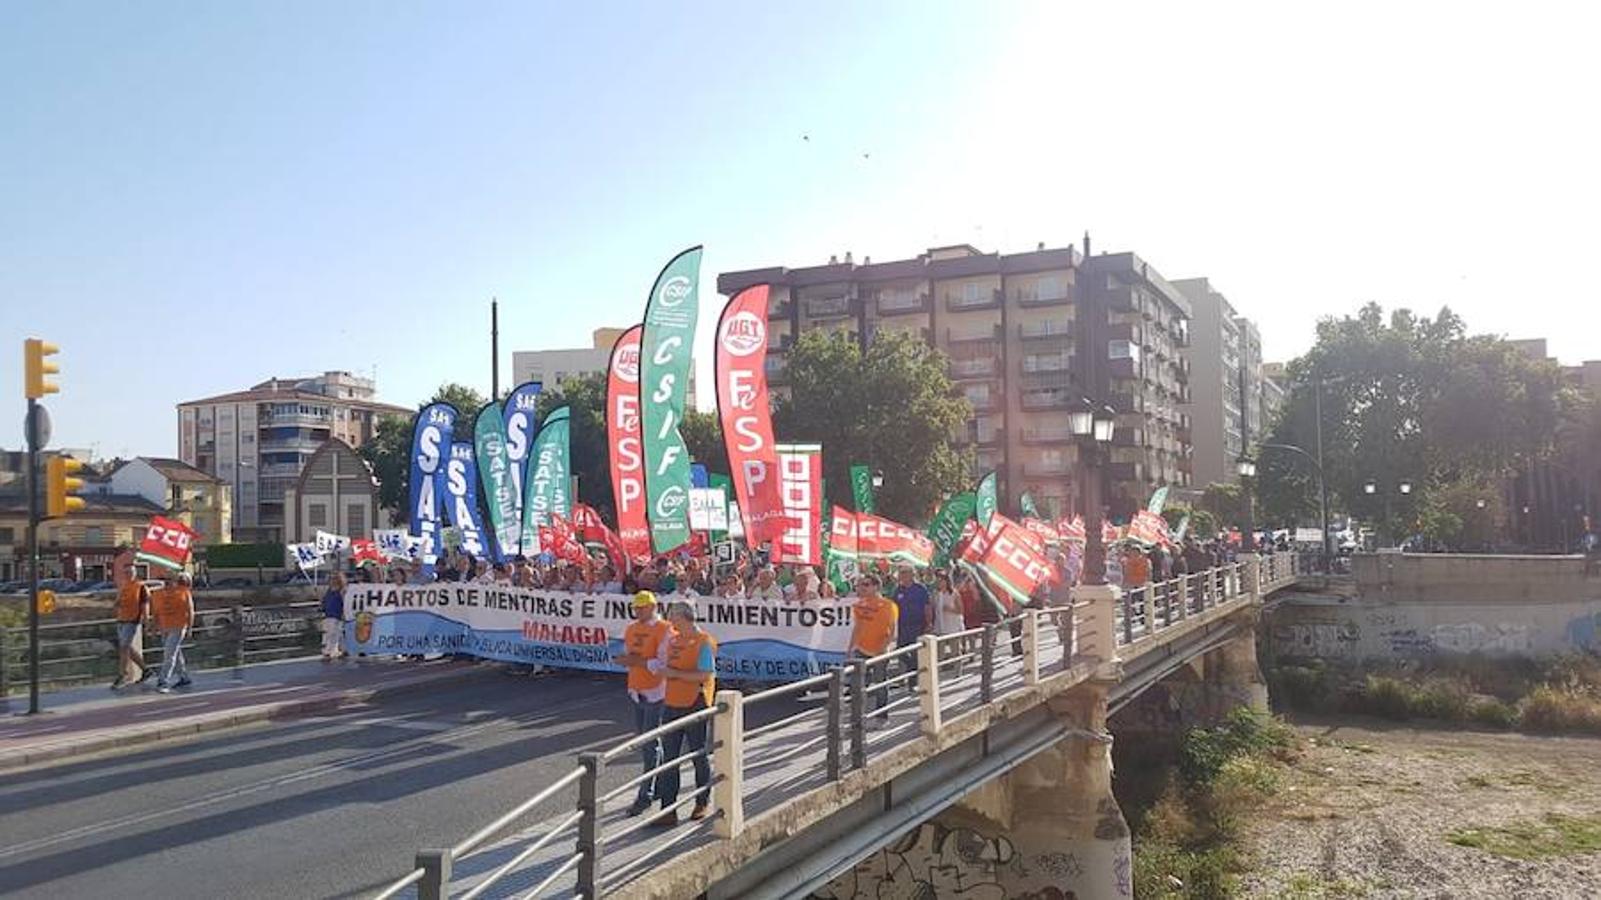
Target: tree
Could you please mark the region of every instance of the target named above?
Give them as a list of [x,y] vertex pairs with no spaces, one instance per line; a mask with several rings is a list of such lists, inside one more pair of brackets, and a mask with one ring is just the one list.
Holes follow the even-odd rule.
[[680,424],[680,433],[693,460],[706,466],[708,471],[727,475],[732,474],[717,414],[688,410]]
[[969,480],[971,448],[957,443],[954,437],[970,416],[970,407],[950,383],[945,357],[909,332],[881,332],[863,354],[857,342],[843,333],[808,332],[801,335],[788,353],[784,372],[790,391],[775,404],[774,427],[780,441],[822,443],[825,475],[834,498],[849,495],[849,466],[863,463],[883,472],[884,481],[876,496],[878,509],[883,516],[915,526],[927,520],[943,497],[964,487]]
[[[1322,383],[1324,470],[1333,503],[1377,525],[1383,535],[1394,536],[1412,530],[1434,491],[1452,484],[1500,478],[1514,470],[1520,460],[1546,456],[1568,400],[1555,365],[1529,357],[1498,337],[1467,335],[1464,322],[1447,308],[1431,320],[1400,308],[1387,315],[1377,304],[1368,304],[1354,316],[1320,320],[1315,347],[1289,365],[1290,389],[1283,415],[1269,440],[1315,450],[1314,384]],[[1295,454],[1270,450],[1262,455],[1258,470],[1265,514],[1271,519],[1300,520],[1318,508],[1314,469]],[[1413,486],[1409,494],[1399,492],[1402,482]]]
[[1238,483],[1222,482],[1214,482],[1205,488],[1201,502],[1201,508],[1211,514],[1215,521],[1227,526],[1244,528],[1247,522],[1249,511],[1248,506],[1249,498],[1247,492]]
[[[406,507],[409,502],[410,455],[414,424],[413,419],[390,415],[379,419],[372,438],[356,450],[368,464],[378,482],[380,504],[389,514],[391,524],[401,524],[407,520]],[[477,391],[456,383],[448,383],[440,386],[432,398],[418,406],[419,410],[435,402],[449,402],[457,409],[458,415],[453,432],[453,440],[472,442],[474,419],[486,401]]]
[[603,374],[593,373],[566,378],[556,391],[546,390],[539,395],[538,408],[541,424],[554,409],[567,405],[570,413],[569,438],[571,473],[578,478],[577,500],[594,508],[609,521],[615,522],[615,506],[612,489],[606,421],[607,377]]

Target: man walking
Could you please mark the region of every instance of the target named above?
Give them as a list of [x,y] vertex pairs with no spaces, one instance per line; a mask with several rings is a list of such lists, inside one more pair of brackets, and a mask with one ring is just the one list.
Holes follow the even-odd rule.
[[[638,591],[631,604],[635,620],[626,628],[624,638],[625,652],[615,657],[613,661],[627,669],[626,684],[634,715],[634,732],[637,737],[661,726],[666,692],[665,671],[672,627],[659,616],[657,599],[651,591]],[[635,801],[628,811],[628,816],[637,816],[651,805],[659,776],[644,780],[639,786]],[[661,764],[662,741],[658,738],[646,742],[641,748],[642,772],[650,772]]]
[[[115,690],[132,681],[142,683],[154,675],[155,671],[146,667],[142,651],[142,622],[149,612],[150,594],[144,582],[136,578],[134,565],[127,561],[122,570],[125,580],[119,589],[115,606],[118,646],[118,674],[111,686]],[[130,679],[131,667],[137,667],[138,674]]]
[[169,693],[176,688],[187,687],[191,682],[181,646],[193,624],[194,612],[190,575],[180,572],[175,582],[155,592],[152,597],[156,625],[163,636],[163,654],[157,688],[160,693]]
[[[696,609],[693,601],[675,600],[669,606],[669,622],[674,630],[669,643],[666,669],[665,720],[668,724],[709,708],[715,692],[715,662],[717,643],[711,635],[698,627]],[[679,757],[685,742],[694,757],[693,763],[696,787],[695,802],[690,818],[699,821],[709,814],[710,762],[705,752],[708,744],[709,720],[704,720],[669,733],[662,739],[665,762],[671,763]],[[680,784],[680,765],[672,764],[658,776],[657,792],[663,812],[651,823],[658,827],[670,827],[678,823],[677,807]]]
[[[847,659],[853,661],[865,660],[888,652],[897,632],[900,612],[896,603],[881,596],[879,576],[869,573],[857,578],[856,591],[859,599],[853,610],[852,634]],[[869,665],[864,677],[867,683],[883,682],[887,676],[886,665],[882,662]],[[888,688],[880,687],[873,692],[874,709],[882,709],[888,702]],[[880,725],[887,721],[888,713],[881,713],[876,720]]]
[[321,624],[321,653],[323,661],[330,661],[337,657],[345,655],[342,648],[344,616],[344,604],[343,591],[345,587],[345,580],[343,574],[335,572],[329,575],[328,588],[321,600],[322,619]]

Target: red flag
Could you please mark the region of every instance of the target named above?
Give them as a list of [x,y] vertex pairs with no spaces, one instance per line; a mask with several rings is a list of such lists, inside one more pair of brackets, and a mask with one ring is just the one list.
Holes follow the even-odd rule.
[[604,547],[615,569],[620,573],[627,571],[629,567],[628,555],[618,534],[606,524],[597,511],[585,504],[574,504],[571,523],[579,539],[587,544],[598,543]]
[[771,559],[775,564],[796,563],[807,565],[821,565],[821,446],[815,445],[784,445],[778,448],[779,466],[784,516],[780,523],[782,527],[772,535]]
[[1045,555],[1042,548],[1037,548],[1037,538],[1020,525],[997,513],[993,516],[986,533],[985,547],[975,566],[998,596],[1003,594],[1016,604],[1026,603],[1039,586],[1058,577],[1054,567]]
[[589,563],[590,559],[582,544],[578,539],[569,521],[558,514],[552,512],[550,526],[540,526],[541,545],[556,558],[579,564]]
[[1063,538],[1059,531],[1048,522],[1032,517],[1027,517],[1022,520],[1022,527],[1039,536],[1046,546],[1061,544]]
[[639,387],[641,324],[625,331],[613,348],[608,372],[607,423],[611,476],[618,521],[617,533],[629,558],[649,558],[651,554],[650,536],[646,515]]
[[372,539],[353,539],[352,544],[352,561],[358,566],[365,562],[370,562],[382,564],[385,560]]
[[745,288],[730,298],[721,315],[717,330],[716,363],[718,409],[734,487],[748,543],[752,548],[770,542],[783,530],[785,506],[781,490],[778,455],[774,439],[765,366],[768,344],[767,322],[769,285],[761,284]]
[[1071,520],[1061,519],[1057,525],[1058,531],[1066,542],[1073,543],[1084,543],[1087,539],[1087,531],[1082,515],[1075,515]]
[[196,535],[194,531],[182,523],[159,516],[153,516],[141,541],[136,558],[144,562],[180,571],[189,560]]
[[832,553],[861,560],[884,560],[889,562],[926,566],[931,564],[934,551],[933,542],[924,535],[898,523],[871,514],[853,512],[835,505],[832,511],[830,533],[830,547]]

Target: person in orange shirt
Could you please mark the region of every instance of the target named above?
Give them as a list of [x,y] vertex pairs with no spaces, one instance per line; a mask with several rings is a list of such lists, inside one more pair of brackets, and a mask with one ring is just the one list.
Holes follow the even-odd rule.
[[191,588],[191,577],[186,573],[180,573],[175,581],[153,593],[151,599],[156,626],[163,636],[163,654],[157,690],[162,693],[170,693],[173,689],[187,686],[191,684],[182,650],[182,644],[193,624],[194,610]]
[[[713,637],[697,626],[697,612],[693,601],[676,599],[669,604],[668,619],[674,630],[669,642],[666,668],[661,670],[666,680],[665,705],[665,722],[670,723],[709,708],[715,692],[715,663],[717,644]],[[707,755],[709,720],[670,732],[663,739],[664,761],[671,763],[678,758],[686,741],[692,754],[696,754],[693,761],[696,785],[695,802],[690,819],[703,820],[709,813],[710,760]],[[680,765],[672,764],[658,776],[656,788],[662,812],[651,824],[658,827],[669,827],[678,823],[677,807],[680,784]]]
[[[667,688],[665,674],[672,628],[658,613],[658,602],[652,591],[638,591],[630,604],[636,620],[626,627],[624,638],[625,653],[613,657],[613,661],[627,669],[626,687],[634,712],[634,732],[636,736],[655,730],[661,725]],[[654,799],[656,778],[646,778],[639,786],[636,800],[628,811],[628,816],[637,816],[649,807]],[[649,772],[661,765],[662,741],[658,738],[646,742],[641,748],[642,772]]]
[[[135,577],[135,568],[131,560],[122,564],[121,572],[122,580],[115,603],[115,616],[117,623],[118,655],[118,673],[110,688],[115,690],[132,681],[142,683],[157,674],[154,669],[146,667],[142,651],[142,624],[150,605],[150,594],[145,583]],[[137,678],[129,678],[130,667],[138,667]]]
[[1146,555],[1136,547],[1129,547],[1124,551],[1122,569],[1124,578],[1123,587],[1128,588],[1136,588],[1141,587],[1150,582],[1151,569],[1149,560]]
[[[898,629],[899,609],[897,603],[880,595],[881,583],[879,576],[869,573],[859,577],[856,582],[856,592],[859,598],[853,612],[853,625],[847,661],[858,661],[881,655],[893,648]],[[865,680],[869,683],[884,681],[887,676],[887,663],[879,662],[868,665]],[[872,693],[874,709],[882,709],[888,703],[888,689],[881,686]],[[883,712],[874,719],[879,726],[888,721],[888,714]]]

